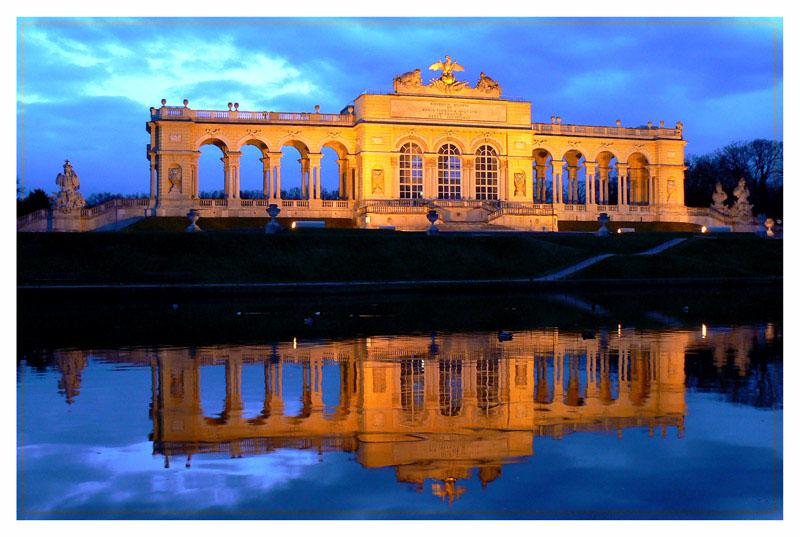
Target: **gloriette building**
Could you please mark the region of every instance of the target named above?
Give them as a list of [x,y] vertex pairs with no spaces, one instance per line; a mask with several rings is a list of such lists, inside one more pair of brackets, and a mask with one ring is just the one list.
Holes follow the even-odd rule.
[[[725,224],[724,216],[710,209],[691,209],[684,206],[684,142],[681,122],[670,128],[663,124],[634,127],[563,124],[560,117],[551,117],[549,122],[532,122],[530,101],[503,95],[499,83],[482,73],[474,84],[456,77],[463,68],[447,56],[425,71],[435,73],[426,83],[420,68],[395,77],[392,91],[365,91],[339,113],[293,113],[239,110],[238,104],[228,103],[228,110],[194,110],[185,105],[151,108],[147,129],[151,138],[146,150],[150,165],[150,200],[116,200],[98,208],[80,210],[81,221],[70,229],[89,230],[144,216],[184,216],[193,208],[204,217],[266,216],[266,206],[277,203],[283,217],[298,219],[338,219],[366,229],[390,225],[404,231],[428,228],[427,211],[436,210],[444,229],[481,229],[557,230],[561,221],[595,221],[601,212],[607,212],[613,221],[689,222],[701,225]],[[263,199],[240,199],[240,160],[246,144],[261,150],[263,167]],[[205,146],[215,145],[223,152],[224,178],[202,178],[204,187],[223,186],[224,198],[201,199],[198,160]],[[302,199],[282,199],[281,190],[298,183],[282,171],[282,147],[289,145],[300,151]],[[335,150],[338,170],[338,199],[321,199],[321,164],[325,147]],[[35,227],[31,221],[18,228]]]

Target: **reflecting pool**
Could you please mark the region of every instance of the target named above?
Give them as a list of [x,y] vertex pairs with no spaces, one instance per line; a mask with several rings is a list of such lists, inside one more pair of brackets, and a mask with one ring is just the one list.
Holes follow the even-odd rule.
[[754,291],[747,310],[736,310],[742,293],[637,294],[423,297],[204,302],[63,305],[76,310],[45,335],[42,327],[55,321],[35,303],[20,307],[18,371],[18,517],[23,518],[782,518],[782,329],[779,292]]

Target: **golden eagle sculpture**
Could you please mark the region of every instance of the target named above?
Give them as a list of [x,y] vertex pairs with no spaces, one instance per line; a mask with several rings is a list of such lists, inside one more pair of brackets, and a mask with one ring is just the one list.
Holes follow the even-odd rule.
[[428,68],[431,70],[443,70],[440,80],[445,84],[449,85],[455,83],[455,76],[451,73],[454,71],[464,71],[464,68],[456,62],[451,60],[450,56],[445,55],[446,62],[439,61],[433,64]]

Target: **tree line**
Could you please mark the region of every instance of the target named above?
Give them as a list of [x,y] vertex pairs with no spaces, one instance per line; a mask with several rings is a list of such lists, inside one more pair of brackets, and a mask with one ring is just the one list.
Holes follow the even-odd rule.
[[685,159],[685,205],[695,207],[708,207],[714,203],[712,197],[717,182],[721,183],[728,196],[726,205],[732,206],[735,200],[733,191],[740,179],[744,178],[750,192],[749,201],[753,206],[754,215],[762,214],[776,219],[782,218],[783,194],[783,142],[761,139],[735,142],[711,153],[699,156],[687,155]]

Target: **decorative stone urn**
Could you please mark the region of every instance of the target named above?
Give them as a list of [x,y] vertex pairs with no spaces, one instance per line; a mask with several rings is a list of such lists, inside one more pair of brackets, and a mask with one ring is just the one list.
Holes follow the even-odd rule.
[[276,218],[281,211],[277,204],[270,204],[267,209],[267,214],[271,217],[271,221],[265,226],[265,233],[276,233],[280,232],[283,228],[276,220]]
[[765,220],[766,234],[769,237],[775,237],[775,233],[773,229],[775,225],[775,221],[771,218],[768,218]]
[[599,215],[597,219],[601,223],[601,227],[595,234],[599,236],[607,236],[612,235],[610,231],[606,226],[610,219],[607,213],[604,212]]
[[190,226],[185,230],[188,232],[198,232],[203,230],[197,225],[197,221],[200,217],[200,212],[192,208],[187,215],[190,218],[191,222]]
[[430,209],[426,216],[431,225],[426,232],[427,235],[437,235],[439,232],[439,230],[435,224],[439,217],[439,216],[435,209]]

